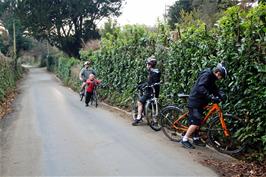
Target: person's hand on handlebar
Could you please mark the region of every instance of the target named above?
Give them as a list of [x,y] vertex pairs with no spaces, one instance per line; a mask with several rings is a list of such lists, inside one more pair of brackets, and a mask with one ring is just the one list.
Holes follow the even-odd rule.
[[211,100],[213,103],[220,103],[221,101],[222,100],[218,97],[212,97]]

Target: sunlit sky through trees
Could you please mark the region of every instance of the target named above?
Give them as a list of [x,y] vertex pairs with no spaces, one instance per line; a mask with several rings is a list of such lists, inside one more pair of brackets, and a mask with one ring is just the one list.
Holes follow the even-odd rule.
[[[125,0],[125,1],[121,9],[122,14],[121,15],[121,16],[117,18],[117,20],[120,25],[131,24],[144,24],[148,26],[152,26],[156,24],[158,18],[163,21],[163,15],[164,15],[167,8],[167,6],[171,5],[177,0]],[[101,24],[103,23],[102,21]]]

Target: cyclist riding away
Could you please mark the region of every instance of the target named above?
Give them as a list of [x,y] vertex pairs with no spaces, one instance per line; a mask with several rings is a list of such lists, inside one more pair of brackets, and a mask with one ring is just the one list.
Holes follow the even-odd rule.
[[209,68],[208,68],[202,71],[199,75],[197,80],[192,89],[190,93],[188,103],[189,115],[188,124],[189,122],[189,127],[181,142],[184,147],[187,148],[194,149],[195,147],[189,142],[188,138],[192,135],[193,135],[193,144],[200,146],[204,146],[206,145],[200,138],[198,132],[201,120],[202,120],[203,116],[204,109],[203,109],[210,101],[215,102],[219,102],[223,100],[224,96],[219,90],[215,83],[216,81],[226,77],[227,75],[227,71],[224,65],[220,63],[213,69]]
[[84,90],[85,88],[86,82],[90,74],[92,74],[96,75],[96,73],[92,68],[91,70],[90,65],[92,65],[92,61],[88,61],[84,62],[83,68],[81,70],[79,74],[79,78],[82,82],[80,93],[80,94],[84,94]]
[[88,80],[86,82],[87,86],[85,99],[85,105],[88,106],[90,105],[88,105],[91,99],[93,94],[93,89],[94,91],[95,87],[101,83],[101,80],[99,80],[95,79],[95,75],[94,74],[90,74]]
[[[146,66],[148,71],[148,76],[147,81],[145,84],[149,86],[160,82],[160,78],[161,74],[159,70],[155,68],[155,67],[157,63],[156,59],[154,56],[150,56],[152,57],[147,58],[146,62]],[[137,124],[141,121],[142,117],[143,108],[147,100],[147,99],[151,98],[152,90],[152,88],[148,87],[147,87],[144,94],[140,99],[138,102],[138,113],[137,117],[132,124],[134,126],[139,125]],[[155,91],[155,97],[157,98],[159,97],[159,93],[160,87],[161,86],[157,85],[155,87],[154,85]]]

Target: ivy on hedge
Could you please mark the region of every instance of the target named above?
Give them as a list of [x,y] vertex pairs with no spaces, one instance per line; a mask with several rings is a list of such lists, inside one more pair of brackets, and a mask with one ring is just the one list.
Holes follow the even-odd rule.
[[151,55],[155,52],[155,33],[149,31],[143,26],[125,26],[124,29],[117,30],[115,34],[111,35],[106,35],[106,38],[103,38],[101,46],[102,46],[101,50],[95,53],[95,54],[92,58],[95,64],[99,78],[104,80],[104,82],[109,83],[110,87],[109,89],[104,91],[103,96],[110,102],[119,106],[124,106],[128,105],[132,92],[132,90],[136,84],[144,80],[146,76],[145,63],[144,59]]
[[22,67],[19,65],[17,65],[17,69],[14,68],[14,63],[9,61],[3,60],[1,58],[0,63],[0,98],[0,102],[4,100],[5,96],[10,90],[14,89],[16,85],[16,81],[22,76],[23,70],[22,72]]
[[[203,68],[215,66],[217,62],[224,61],[227,65],[229,72],[229,77],[220,84],[220,85],[227,94],[229,98],[225,106],[224,110],[238,115],[247,120],[248,123],[239,134],[241,139],[250,141],[250,151],[254,152],[253,157],[265,158],[266,152],[266,131],[266,109],[265,105],[266,91],[266,59],[265,55],[266,51],[265,22],[266,5],[261,4],[257,7],[249,11],[245,11],[236,6],[228,9],[224,15],[218,22],[216,27],[206,32],[205,24],[199,21],[184,29],[180,39],[176,41],[171,41],[165,36],[169,36],[169,31],[166,25],[159,24],[157,31],[152,31],[142,26],[127,26],[121,29],[117,29],[115,33],[107,35],[102,39],[101,49],[93,54],[92,56],[100,78],[112,85],[108,90],[103,91],[103,96],[110,102],[116,105],[123,106],[127,106],[131,97],[134,86],[141,81],[145,80],[146,74],[144,60],[150,55],[155,54],[158,59],[158,65],[162,71],[163,82],[160,96],[162,104],[167,104],[166,99],[169,94],[175,94],[181,92],[188,93],[193,85],[198,74]],[[177,99],[172,102],[179,102]],[[251,145],[256,143],[256,147]]]
[[58,64],[56,72],[58,76],[64,83],[64,84],[69,85],[69,83],[71,80],[71,67],[74,65],[80,63],[74,58],[69,58],[61,56],[58,60]]

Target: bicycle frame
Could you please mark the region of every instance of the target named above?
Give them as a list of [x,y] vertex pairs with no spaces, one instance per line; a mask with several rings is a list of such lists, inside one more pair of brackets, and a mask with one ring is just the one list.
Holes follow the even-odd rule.
[[[144,110],[143,110],[145,115],[147,115],[147,110],[149,109],[148,106],[149,106],[151,102],[155,102],[154,103],[156,106],[155,111],[155,115],[153,116],[158,116],[159,112],[158,107],[158,100],[155,96],[155,90],[154,86],[157,85],[159,85],[159,83],[156,83],[150,86],[145,86],[144,88],[140,89],[138,94],[139,96],[139,97],[143,95],[144,90],[149,87],[152,88],[152,94],[151,98],[147,99],[147,101],[145,105],[144,106]],[[152,106],[152,111],[154,108],[154,106]]]
[[[222,111],[220,107],[217,103],[213,103],[215,104],[208,105],[203,109],[209,110],[207,114],[206,114],[204,118],[201,122],[201,125],[205,124],[207,121],[213,114],[218,113],[219,119],[221,123],[221,125],[223,129],[224,134],[226,137],[230,136],[229,130],[227,128],[226,124],[224,120]],[[187,131],[188,127],[181,124],[180,121],[188,117],[188,112],[179,117],[178,119],[174,121],[173,126],[172,124],[173,128],[174,128],[178,130]],[[179,126],[176,126],[177,125]]]

